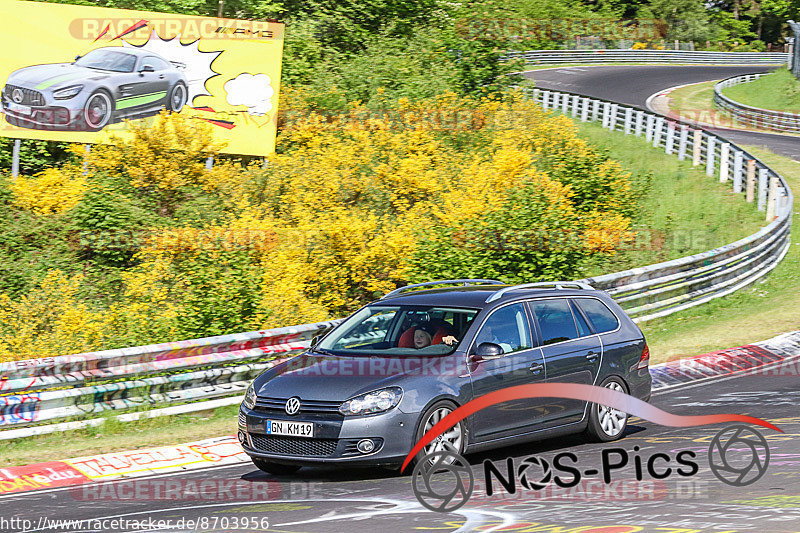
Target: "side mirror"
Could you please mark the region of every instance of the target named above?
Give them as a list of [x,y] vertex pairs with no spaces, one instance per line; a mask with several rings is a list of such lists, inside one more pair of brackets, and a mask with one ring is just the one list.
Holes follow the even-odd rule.
[[490,359],[499,357],[503,355],[503,350],[501,346],[497,344],[489,342],[484,342],[477,347],[475,355],[482,359]]
[[139,72],[141,73],[148,72],[155,72],[155,70],[153,66],[149,65],[146,65],[142,67]]
[[314,349],[321,339],[322,336],[321,335],[317,335],[313,337],[310,342],[310,348]]
[[75,57],[75,61],[77,61],[83,56],[79,55],[76,55]]

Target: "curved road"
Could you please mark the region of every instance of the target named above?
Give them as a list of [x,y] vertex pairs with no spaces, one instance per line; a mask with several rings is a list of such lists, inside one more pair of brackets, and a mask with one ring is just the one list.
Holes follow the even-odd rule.
[[[425,510],[413,497],[410,478],[377,469],[339,471],[307,467],[291,477],[278,478],[262,473],[249,464],[24,494],[0,497],[0,530],[21,531],[3,525],[2,519],[51,517],[81,519],[173,520],[171,531],[267,531],[299,533],[401,531],[488,531],[494,526],[504,526],[503,531],[544,531],[554,533],[614,533],[797,532],[800,521],[800,452],[796,440],[800,433],[799,394],[796,371],[786,375],[786,362],[778,375],[751,375],[669,389],[654,395],[653,404],[676,414],[738,413],[764,418],[784,429],[784,434],[758,428],[770,443],[771,461],[765,475],[751,486],[735,487],[720,482],[708,468],[709,442],[724,425],[671,429],[633,418],[623,440],[602,445],[585,443],[581,437],[561,438],[469,455],[477,487],[469,503],[455,512],[444,514]],[[489,459],[504,473],[508,456],[521,460],[535,453],[552,462],[557,453],[574,452],[580,471],[601,467],[601,449],[623,448],[630,457],[628,466],[612,472],[611,485],[602,484],[601,475],[588,473],[578,488],[540,491],[524,489],[518,482],[516,493],[486,497],[483,488],[483,461]],[[669,462],[656,462],[656,473],[663,473],[666,466],[677,467],[676,454],[686,450],[695,452],[699,471],[692,478],[673,475],[663,480],[653,479],[644,468],[643,481],[635,481],[634,456],[640,456],[643,465],[656,453],[667,454]],[[743,464],[748,450],[734,446],[735,465]],[[180,518],[200,520],[200,527],[178,527]],[[234,527],[234,521],[265,520],[254,527]],[[132,528],[103,529],[104,524],[90,525],[104,531],[137,531]],[[615,463],[620,455],[609,455]],[[55,531],[33,527],[34,531]]]
[[[534,80],[537,87],[576,93],[646,109],[645,103],[648,97],[662,90],[678,85],[715,80],[737,75],[768,71],[770,67],[756,66],[747,67],[727,66],[674,66],[664,65],[626,66],[590,66],[557,68],[524,72],[525,77]],[[765,147],[781,155],[800,161],[800,137],[794,137],[763,133],[741,132],[724,129],[708,128],[720,135],[737,144],[747,144]]]

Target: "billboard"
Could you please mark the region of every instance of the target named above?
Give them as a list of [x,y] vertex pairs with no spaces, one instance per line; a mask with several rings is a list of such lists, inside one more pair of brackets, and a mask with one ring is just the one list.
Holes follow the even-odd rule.
[[150,121],[163,109],[212,126],[216,140],[227,143],[224,153],[266,156],[274,151],[284,27],[282,23],[215,18],[26,1],[0,0],[3,16],[0,20],[0,86],[2,90],[0,136],[100,144],[111,135],[126,136],[126,121]]

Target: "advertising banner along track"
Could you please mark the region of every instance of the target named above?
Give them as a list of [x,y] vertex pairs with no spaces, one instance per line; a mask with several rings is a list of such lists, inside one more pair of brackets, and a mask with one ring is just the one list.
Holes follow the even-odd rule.
[[274,151],[278,97],[283,43],[283,23],[227,19],[12,0],[0,0],[3,16],[0,20],[0,45],[5,52],[0,59],[0,82],[2,89],[0,136],[91,143],[108,142],[110,135],[130,136],[125,120],[147,123],[163,109],[212,126],[216,140],[226,143],[223,153],[266,156]]

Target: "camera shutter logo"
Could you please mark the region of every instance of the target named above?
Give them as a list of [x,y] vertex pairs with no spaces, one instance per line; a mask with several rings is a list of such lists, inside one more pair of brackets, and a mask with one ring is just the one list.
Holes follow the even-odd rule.
[[469,464],[463,457],[450,450],[439,450],[425,456],[417,464],[412,473],[412,489],[417,499],[422,505],[430,510],[438,512],[451,512],[460,508],[468,501],[472,494],[474,486],[474,477]]
[[293,397],[288,399],[285,405],[285,412],[289,415],[294,415],[298,413],[301,406],[299,397]]
[[11,97],[14,102],[18,104],[22,103],[24,99],[24,94],[22,90],[18,88],[15,88],[12,92]]
[[721,481],[727,484],[738,487],[752,484],[763,476],[767,469],[770,457],[769,447],[765,438],[756,430],[744,425],[734,425],[723,429],[715,435],[709,447],[708,456],[709,466],[716,477]]
[[[518,467],[518,477],[522,486],[531,490],[540,490],[546,487],[550,482],[552,478],[552,471],[549,463],[544,459],[537,456],[532,456],[525,459]],[[535,470],[541,470],[541,474],[537,478],[535,474]]]

